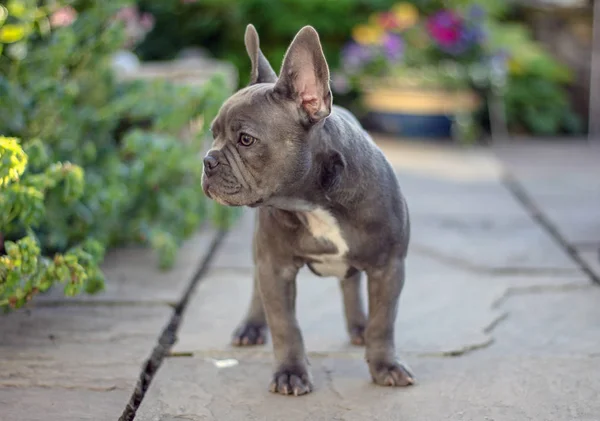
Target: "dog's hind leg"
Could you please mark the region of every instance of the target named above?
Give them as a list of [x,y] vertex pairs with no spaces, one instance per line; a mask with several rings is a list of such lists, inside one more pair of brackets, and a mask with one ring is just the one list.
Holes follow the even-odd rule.
[[364,332],[367,322],[367,318],[364,307],[361,288],[362,276],[361,272],[358,271],[347,278],[340,279],[340,287],[342,292],[344,307],[347,330],[352,344],[357,345],[365,345]]
[[256,266],[254,270],[253,289],[250,304],[244,319],[237,327],[233,334],[232,343],[235,346],[242,346],[261,345],[266,343],[268,329],[261,296],[258,285],[257,271]]

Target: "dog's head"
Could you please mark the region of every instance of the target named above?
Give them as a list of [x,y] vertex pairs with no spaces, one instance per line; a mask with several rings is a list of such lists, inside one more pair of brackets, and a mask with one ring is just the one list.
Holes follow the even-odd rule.
[[312,162],[309,140],[311,130],[318,125],[331,113],[332,99],[329,83],[329,72],[318,35],[314,28],[307,26],[299,31],[290,45],[285,56],[278,78],[260,49],[258,35],[253,25],[248,25],[245,35],[245,45],[251,61],[251,80],[249,85],[236,93],[223,104],[211,127],[214,140],[212,147],[204,159],[204,172],[201,184],[207,196],[222,204],[233,206],[255,206],[268,203],[280,198],[290,196],[290,190],[311,170]]

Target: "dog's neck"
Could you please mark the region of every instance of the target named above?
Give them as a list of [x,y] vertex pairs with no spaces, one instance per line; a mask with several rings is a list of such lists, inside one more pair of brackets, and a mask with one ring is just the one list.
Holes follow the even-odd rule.
[[305,199],[296,198],[292,197],[275,197],[271,198],[264,203],[265,206],[270,206],[277,209],[292,212],[309,212],[319,207],[319,205],[311,202]]

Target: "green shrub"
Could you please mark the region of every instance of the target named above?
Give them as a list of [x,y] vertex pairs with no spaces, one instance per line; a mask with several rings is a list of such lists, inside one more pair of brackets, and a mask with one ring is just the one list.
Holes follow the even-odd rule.
[[0,232],[4,232],[13,224],[17,224],[27,229],[27,235],[15,242],[11,241],[2,242],[6,253],[0,257],[0,308],[12,307],[17,308],[23,305],[37,293],[45,291],[56,282],[65,283],[64,295],[72,296],[83,290],[90,293],[96,292],[102,288],[103,278],[98,266],[104,254],[104,249],[98,241],[88,240],[80,245],[69,249],[63,254],[56,254],[52,259],[43,256],[36,235],[32,232],[31,227],[40,224],[45,215],[44,203],[48,193],[53,191],[60,195],[64,203],[71,203],[81,198],[84,190],[83,170],[79,167],[68,163],[54,163],[38,174],[25,173],[29,159],[15,138],[0,137]]
[[507,56],[508,76],[504,92],[507,122],[510,130],[516,132],[527,132],[535,135],[576,134],[583,131],[581,118],[573,110],[566,89],[573,77],[571,69],[559,62],[538,43],[522,23],[511,21],[504,22],[490,21],[490,45],[497,50],[503,50]]
[[[0,261],[0,306],[19,307],[34,295],[56,282],[68,281],[64,291],[70,296],[81,291],[93,292],[102,288],[102,275],[98,268],[104,248],[127,243],[148,244],[156,250],[161,268],[172,266],[178,246],[209,216],[221,227],[233,218],[231,211],[206,200],[201,189],[202,154],[206,127],[229,92],[224,78],[218,76],[200,87],[179,86],[165,81],[118,83],[110,67],[111,55],[123,45],[123,27],[112,18],[125,1],[100,2],[89,0],[69,2],[76,17],[74,21],[58,25],[51,5],[38,7],[35,0],[9,2],[0,23],[0,135],[21,139],[22,149],[14,139],[2,138],[0,173],[3,181],[0,187],[0,256],[4,240],[4,253]],[[195,121],[199,130],[185,136],[190,121]]]
[[207,48],[214,56],[233,62],[239,71],[241,87],[248,82],[249,72],[249,63],[243,41],[245,28],[248,23],[254,24],[258,31],[261,39],[261,48],[275,69],[279,69],[286,49],[298,30],[305,25],[312,25],[319,31],[324,51],[332,68],[337,67],[341,48],[348,38],[352,28],[367,17],[374,11],[385,9],[396,2],[392,0],[339,0],[333,1],[311,0],[204,0],[200,1],[164,0],[137,0],[140,8],[153,14],[155,18],[155,27],[137,49],[137,53],[144,59],[170,59],[183,48],[190,46],[201,46]]

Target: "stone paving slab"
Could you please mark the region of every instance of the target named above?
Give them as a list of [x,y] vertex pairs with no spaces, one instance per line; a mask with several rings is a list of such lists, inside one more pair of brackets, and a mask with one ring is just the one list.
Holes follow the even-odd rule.
[[81,295],[70,298],[63,295],[60,285],[38,299],[42,302],[55,301],[65,302],[162,303],[175,303],[181,298],[201,259],[209,250],[212,240],[215,235],[215,230],[209,227],[203,227],[182,245],[178,253],[176,261],[171,269],[164,271],[159,270],[157,256],[150,248],[135,247],[119,248],[109,251],[102,266],[106,278],[105,291],[92,295]]
[[576,264],[528,214],[513,217],[469,216],[449,216],[439,215],[427,216],[413,215],[411,227],[411,250],[419,250],[447,261],[455,262],[459,266],[470,267],[476,270],[517,273],[541,271],[547,274],[554,272],[562,274],[567,273],[575,274],[581,270]]
[[126,388],[134,384],[143,362],[154,346],[159,335],[172,313],[172,309],[165,305],[148,307],[98,306],[63,306],[52,308],[44,307],[11,313],[3,316],[0,338],[0,386],[12,387],[33,386],[73,388],[80,387],[107,390],[114,388]]
[[228,233],[222,242],[218,252],[214,257],[210,265],[211,268],[221,268],[250,270],[253,268],[252,255],[252,239],[254,230],[255,214],[255,210],[247,209],[242,214],[239,219]]
[[582,142],[570,142],[566,143],[546,142],[533,142],[525,144],[504,146],[495,148],[495,153],[521,185],[537,206],[565,238],[573,245],[592,243],[600,244],[600,220],[599,216],[600,202],[600,147]]
[[487,355],[528,355],[534,357],[581,355],[600,355],[600,288],[590,283],[588,285],[568,286],[557,288],[520,290],[508,295],[499,307],[509,315],[493,329],[493,334],[495,340],[494,345],[481,352]]
[[370,383],[366,364],[359,358],[340,358],[311,358],[315,389],[312,394],[297,398],[274,395],[266,391],[271,371],[271,362],[260,358],[240,359],[238,365],[227,368],[217,368],[212,361],[198,358],[171,358],[167,360],[150,388],[136,419],[142,421],[209,420],[284,420],[399,420],[411,421],[452,420],[472,421],[490,420],[499,421],[530,420],[563,421],[573,419],[584,421],[595,421],[600,410],[600,402],[597,398],[600,382],[596,369],[600,363],[600,357],[574,358],[415,358],[408,361],[417,376],[418,385],[404,389],[383,388]]
[[596,243],[600,244],[600,219],[599,215],[600,203],[600,169],[596,172],[583,170],[578,173],[570,172],[566,169],[559,169],[561,175],[543,173],[530,176],[526,174],[516,173],[517,180],[521,184],[536,206],[543,213],[566,240],[574,246]]
[[[480,282],[478,278],[444,266],[431,259],[416,257],[409,262],[407,270],[407,282],[400,307],[397,329],[398,344],[404,352],[421,353],[433,353],[456,352],[464,348],[481,346],[490,340],[483,330],[501,315],[490,307],[504,292],[503,286]],[[225,269],[212,271],[198,287],[185,316],[173,352],[178,353],[198,353],[230,350],[229,342],[232,331],[244,316],[248,304],[252,286],[251,273]],[[319,278],[304,269],[298,279],[297,310],[307,349],[315,353],[346,352],[362,352],[361,348],[353,347],[349,343],[344,324],[341,295],[337,280],[333,278]],[[453,292],[461,288],[466,290],[464,296]],[[262,347],[263,351],[270,352],[270,347]],[[363,294],[367,293],[363,284]],[[440,323],[447,327],[441,328]]]
[[[512,288],[559,288],[573,286],[589,285],[589,280],[581,275],[528,277],[522,276],[496,276],[464,270],[419,253],[413,253],[407,261],[407,280],[400,306],[397,325],[398,345],[403,352],[431,355],[459,353],[469,349],[486,346],[493,338],[485,331],[505,314],[494,305]],[[243,317],[247,308],[252,286],[252,272],[250,268],[242,268],[237,265],[240,258],[234,260],[230,249],[223,247],[217,252],[216,261],[226,262],[223,256],[229,256],[233,262],[231,268],[213,268],[197,288],[184,317],[173,352],[179,354],[227,353],[233,352],[229,344],[231,333]],[[344,325],[341,295],[337,280],[333,278],[318,278],[305,269],[299,275],[297,305],[299,322],[303,330],[307,349],[314,353],[362,352],[360,348],[349,345]],[[258,352],[271,352],[269,347],[257,347]],[[366,297],[366,288],[363,284],[363,293]]]
[[475,182],[499,180],[503,173],[503,165],[485,148],[480,147],[462,148],[452,144],[446,145],[423,141],[412,141],[400,140],[380,135],[374,135],[373,137],[378,146],[382,149],[388,159],[394,167],[419,176],[463,182]]
[[215,232],[211,230],[202,230],[185,243],[172,270],[163,272],[157,270],[157,260],[151,250],[135,248],[113,250],[103,265],[107,278],[106,291],[100,295],[63,298],[57,290],[44,297],[39,297],[27,308],[4,315],[0,331],[0,421],[43,420],[116,420],[120,416],[131,396],[144,364],[174,312],[170,303],[179,301],[203,257],[208,252]]
[[130,396],[120,390],[96,391],[81,389],[55,389],[30,387],[32,388],[0,388],[0,420],[6,421],[116,421],[120,415]]
[[516,202],[509,191],[497,179],[467,180],[455,180],[445,176],[423,175],[411,172],[404,167],[397,171],[400,184],[410,209],[411,215],[424,216],[434,215],[466,219],[486,217],[490,219],[507,217],[511,218],[524,216],[524,212],[520,204]]
[[101,306],[64,306],[46,307],[17,311],[4,316],[0,330],[0,404],[2,421],[43,420],[117,420],[129,399],[142,369],[143,363],[156,343],[157,337],[173,312],[167,305],[147,307]]

